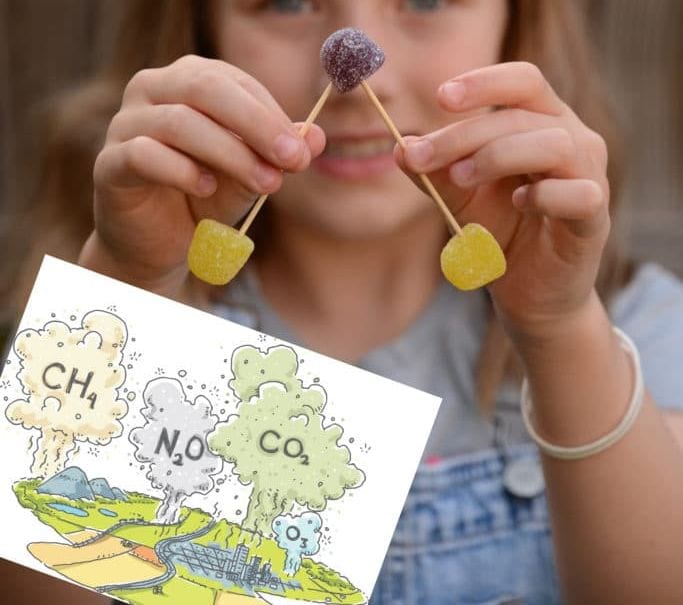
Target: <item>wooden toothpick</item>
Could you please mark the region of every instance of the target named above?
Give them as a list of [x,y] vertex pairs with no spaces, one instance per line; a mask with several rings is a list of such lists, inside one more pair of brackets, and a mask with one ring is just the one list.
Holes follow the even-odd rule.
[[[462,229],[452,214],[444,201],[428,177],[422,173],[417,174],[426,189],[436,203],[453,232],[459,235],[462,233]],[[361,84],[367,95],[380,114],[386,125],[398,144],[405,150],[406,146],[401,135],[393,121],[384,108],[372,89],[366,81],[362,79]]]
[[[322,109],[330,94],[332,89],[332,83],[330,82],[314,106],[299,132],[302,137],[306,135],[315,120]],[[239,230],[240,235],[244,235],[253,222],[264,203],[268,197],[268,194],[262,194],[255,202]]]

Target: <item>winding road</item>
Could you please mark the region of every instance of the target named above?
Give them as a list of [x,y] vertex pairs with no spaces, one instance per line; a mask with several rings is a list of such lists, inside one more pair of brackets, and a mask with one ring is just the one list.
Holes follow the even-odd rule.
[[152,588],[155,586],[165,583],[176,575],[176,568],[170,557],[170,546],[176,543],[190,541],[202,536],[209,532],[217,522],[213,519],[207,525],[191,533],[167,538],[160,541],[155,545],[155,553],[161,563],[166,566],[166,570],[164,574],[155,578],[122,584],[100,586],[95,589],[102,593],[109,593],[113,590],[126,590]]

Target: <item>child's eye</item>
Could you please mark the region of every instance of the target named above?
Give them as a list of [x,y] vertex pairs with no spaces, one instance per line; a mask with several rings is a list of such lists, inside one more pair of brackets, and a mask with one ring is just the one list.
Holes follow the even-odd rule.
[[405,0],[405,5],[407,9],[417,11],[422,11],[423,12],[436,10],[441,8],[446,5],[446,0]]
[[279,13],[289,13],[293,14],[298,13],[313,12],[314,4],[312,0],[267,0],[263,5],[264,9]]

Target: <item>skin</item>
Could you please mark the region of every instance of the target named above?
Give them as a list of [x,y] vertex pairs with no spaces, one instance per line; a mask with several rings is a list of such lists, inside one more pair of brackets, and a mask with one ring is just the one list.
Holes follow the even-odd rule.
[[[81,264],[157,292],[201,306],[207,304],[207,292],[188,275],[184,257],[197,219],[207,215],[232,224],[243,216],[256,192],[274,193],[267,206],[266,236],[253,260],[266,297],[297,337],[309,347],[351,362],[396,337],[423,311],[441,281],[437,257],[447,235],[442,218],[411,180],[417,171],[428,172],[460,223],[481,222],[493,233],[507,255],[508,272],[488,289],[529,379],[537,432],[561,446],[586,443],[608,432],[621,418],[630,395],[632,370],[595,292],[594,281],[609,228],[606,148],[600,136],[588,129],[556,95],[537,68],[527,63],[496,64],[507,18],[504,0],[467,0],[437,3],[391,0],[288,2],[294,12],[281,13],[282,3],[236,0],[213,3],[215,33],[223,62],[187,56],[167,67],[139,72],[130,83],[95,166],[95,215],[97,228],[81,252]],[[676,573],[683,530],[683,490],[681,452],[648,393],[643,408],[629,434],[605,452],[580,461],[543,460],[558,566],[569,603],[683,603],[683,584]],[[369,81],[408,141],[408,150],[393,149],[397,167],[372,178],[339,179],[314,168],[327,137],[333,145],[368,132],[381,139],[384,127],[361,90],[333,96],[304,142],[287,116],[302,121],[327,83],[316,58],[325,36],[345,25],[362,28],[383,47],[389,60]],[[278,137],[287,133],[297,141],[289,155],[278,155]]]

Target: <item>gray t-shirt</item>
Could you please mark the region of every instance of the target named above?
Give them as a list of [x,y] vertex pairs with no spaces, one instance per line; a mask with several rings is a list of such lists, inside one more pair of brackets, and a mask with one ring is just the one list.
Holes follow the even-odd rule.
[[[528,441],[519,410],[519,387],[511,382],[504,383],[497,393],[494,423],[484,420],[478,412],[475,402],[474,370],[487,322],[487,307],[484,291],[460,292],[444,282],[424,313],[397,339],[368,353],[356,364],[364,369],[441,397],[443,402],[425,451],[425,457],[449,457],[494,446],[504,447]],[[640,351],[645,383],[661,407],[683,408],[683,284],[672,274],[655,264],[643,264],[634,278],[616,297],[609,311],[613,322],[631,336]],[[292,343],[300,344],[261,295],[259,285],[253,274],[244,271],[230,287],[229,300],[216,305],[214,313]]]

